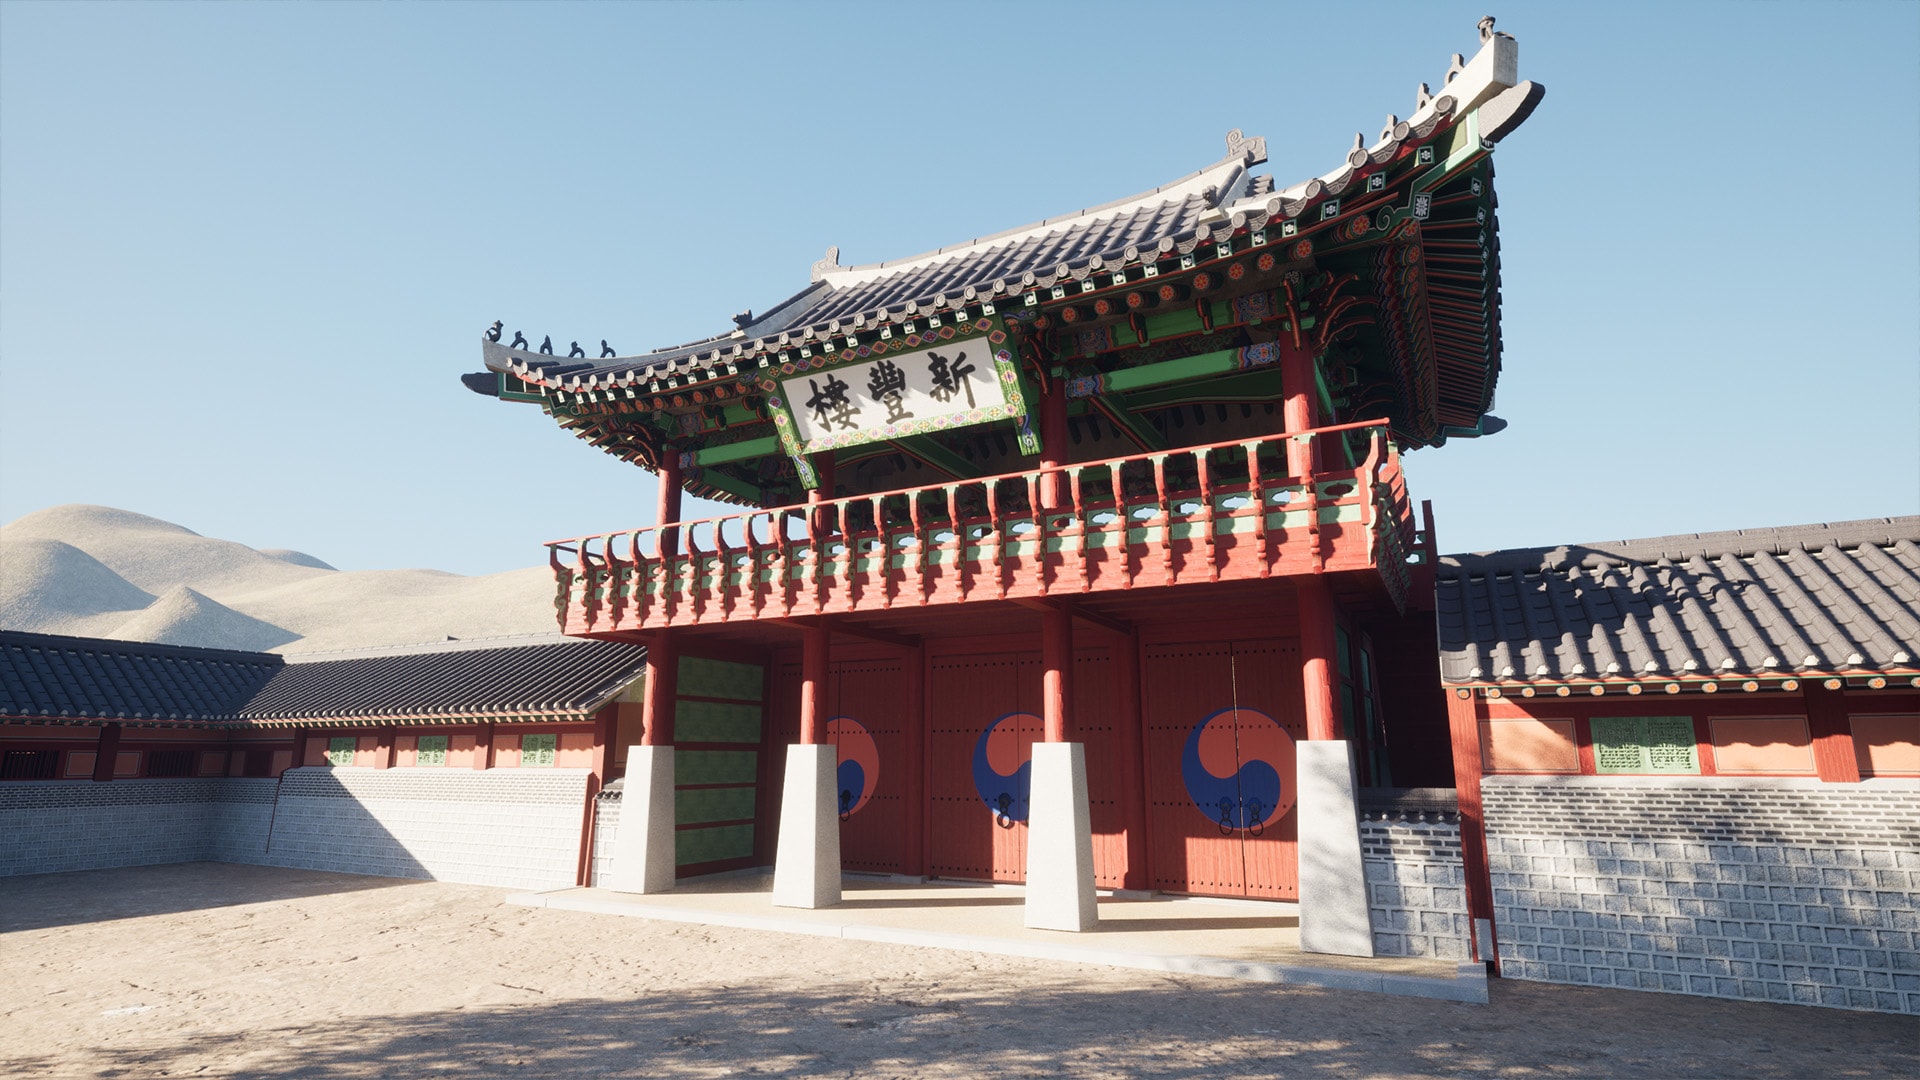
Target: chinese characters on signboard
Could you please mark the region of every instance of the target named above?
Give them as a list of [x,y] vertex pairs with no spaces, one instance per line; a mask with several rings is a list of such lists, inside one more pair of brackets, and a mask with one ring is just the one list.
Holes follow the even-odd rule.
[[827,367],[782,379],[780,386],[801,444],[811,446],[826,440],[841,445],[889,438],[991,420],[1009,415],[1006,389],[988,342],[976,339],[955,341],[866,361]]

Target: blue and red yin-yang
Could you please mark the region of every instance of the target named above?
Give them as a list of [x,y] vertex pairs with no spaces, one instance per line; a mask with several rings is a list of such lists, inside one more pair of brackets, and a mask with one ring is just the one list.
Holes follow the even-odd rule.
[[1294,740],[1273,717],[1257,709],[1228,707],[1208,715],[1193,728],[1185,744],[1182,759],[1182,777],[1195,807],[1216,825],[1235,830],[1261,829],[1288,813],[1296,800]]
[[972,773],[977,792],[996,818],[1008,822],[1024,822],[1028,819],[1031,778],[1031,745],[1044,727],[1041,718],[1031,713],[1017,712],[1001,716],[988,725],[977,740],[972,759]]
[[837,803],[840,814],[845,817],[858,812],[869,802],[880,775],[878,750],[871,733],[858,721],[850,716],[832,717],[827,724],[827,740],[836,746],[837,768]]

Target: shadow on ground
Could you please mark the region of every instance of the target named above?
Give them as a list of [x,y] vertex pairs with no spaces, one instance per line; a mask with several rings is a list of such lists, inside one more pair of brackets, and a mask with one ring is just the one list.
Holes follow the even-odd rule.
[[[915,994],[889,993],[883,983],[796,990],[722,986],[639,1000],[565,1000],[394,1016],[349,1017],[316,1025],[221,1033],[183,1033],[176,1046],[111,1049],[93,1061],[97,1076],[161,1076],[206,1073],[234,1078],[488,1077],[919,1076],[1060,1077],[1151,1076],[1190,1080],[1245,1076],[1770,1077],[1904,1076],[1920,1065],[1911,1019],[1824,1011],[1821,1038],[1790,1041],[1770,1031],[1769,1019],[1805,1021],[1808,1009],[1753,1005],[1730,1024],[1726,1002],[1512,984],[1496,992],[1493,1008],[1221,982],[1170,980],[1143,1022],[1139,989],[1049,988],[1023,997],[999,996],[989,987]],[[1560,1001],[1545,1015],[1527,1000],[1542,994],[1593,994],[1593,1024]],[[1668,1016],[1665,1023],[1621,1025],[1606,1007],[1625,998]],[[23,1056],[0,1060],[9,1075],[59,1075],[60,1061]],[[1134,1024],[1115,1021],[1123,998]]]
[[207,863],[189,862],[0,878],[0,933],[5,933],[348,892],[423,884],[414,880],[314,871],[289,872],[283,868],[220,863],[224,872],[216,877],[206,874]]

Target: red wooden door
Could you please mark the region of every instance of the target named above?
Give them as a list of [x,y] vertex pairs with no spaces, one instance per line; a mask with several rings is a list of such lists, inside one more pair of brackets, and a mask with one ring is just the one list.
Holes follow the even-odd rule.
[[1039,670],[1036,660],[1013,653],[938,656],[930,662],[928,697],[929,817],[930,828],[929,869],[936,876],[1014,882],[1024,880],[1031,745],[1042,737],[1043,725],[1037,713]]
[[827,740],[837,747],[837,773],[841,826],[841,859],[844,869],[886,873],[905,873],[904,794],[905,787],[904,726],[909,704],[902,699],[905,683],[899,659],[843,662],[833,665],[829,679]]
[[1142,673],[1142,710],[1146,736],[1150,834],[1149,868],[1153,887],[1171,892],[1284,899],[1297,899],[1297,829],[1293,741],[1305,734],[1298,704],[1298,648],[1279,640],[1259,639],[1234,642],[1204,642],[1148,646]]

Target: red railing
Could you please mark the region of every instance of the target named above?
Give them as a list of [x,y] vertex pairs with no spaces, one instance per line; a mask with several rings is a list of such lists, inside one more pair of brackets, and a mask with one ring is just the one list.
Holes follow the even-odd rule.
[[[1371,421],[846,498],[550,542],[561,626],[569,633],[589,633],[1084,592],[1377,567],[1397,602],[1404,598],[1416,537],[1403,474],[1383,421]],[[1286,449],[1288,442],[1323,443],[1324,457],[1362,458],[1357,466],[1289,476]]]

